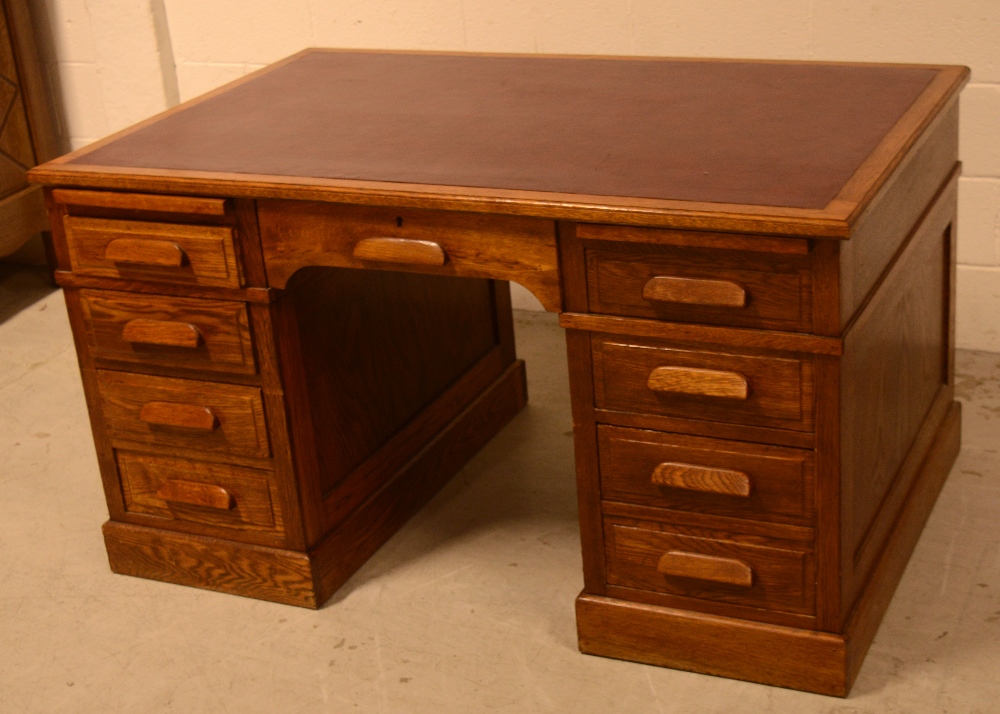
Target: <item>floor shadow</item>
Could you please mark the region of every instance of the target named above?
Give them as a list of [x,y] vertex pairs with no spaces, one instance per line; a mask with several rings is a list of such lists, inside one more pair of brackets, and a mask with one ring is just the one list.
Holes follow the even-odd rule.
[[20,312],[58,289],[52,282],[48,268],[8,263],[0,263],[0,324],[5,322]]

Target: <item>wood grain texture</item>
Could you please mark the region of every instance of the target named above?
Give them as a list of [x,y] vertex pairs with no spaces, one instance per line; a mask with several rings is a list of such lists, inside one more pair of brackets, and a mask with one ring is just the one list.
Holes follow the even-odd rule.
[[792,524],[812,525],[814,476],[814,460],[811,451],[788,448],[601,425],[598,429],[601,476],[601,495],[607,501],[620,501],[663,508]]
[[53,198],[56,202],[72,206],[82,206],[121,209],[136,211],[185,214],[199,216],[224,216],[227,212],[227,200],[222,198],[212,198],[97,191],[64,189],[54,189]]
[[67,150],[67,137],[62,134],[53,97],[54,93],[51,80],[46,71],[46,64],[39,46],[39,34],[35,27],[28,0],[3,0],[3,10],[6,17],[6,26],[16,64],[16,77],[10,77],[18,87],[30,134],[30,143],[35,162],[41,163],[55,159]]
[[367,501],[332,531],[313,551],[323,600],[331,595],[390,537],[439,490],[470,458],[523,408],[527,400],[524,363],[518,360],[512,365],[444,428],[401,470],[395,474]]
[[[574,457],[585,592],[603,595],[607,592],[603,520],[600,500],[601,488],[598,462],[597,429],[595,418],[591,336],[589,331],[570,329],[565,330],[571,409],[573,424]],[[557,225],[563,309],[587,311],[586,277],[583,245],[577,236],[577,224],[560,221]]]
[[395,263],[413,265],[442,266],[448,261],[448,256],[439,244],[433,241],[396,238],[376,238],[364,238],[355,244],[352,254],[354,258],[362,261]]
[[654,276],[643,286],[642,297],[648,301],[740,308],[746,307],[747,297],[746,290],[739,284],[732,281],[675,277],[671,276]]
[[[26,173],[29,168],[35,165],[36,159],[24,96],[21,90],[21,76],[28,68],[24,65],[38,62],[39,58],[22,56],[16,41],[19,29],[22,35],[30,35],[31,29],[30,25],[18,28],[10,22],[16,18],[9,13],[11,0],[0,3],[0,108],[0,175],[0,197],[5,197],[23,190],[28,184]],[[25,12],[22,21],[30,20]],[[23,0],[14,0],[19,7]]]
[[843,623],[841,582],[842,564],[842,512],[841,499],[843,478],[841,459],[841,362],[838,357],[822,356],[815,360],[817,397],[816,407],[815,458],[815,523],[816,529],[815,548],[817,563],[817,628],[825,631],[841,632]]
[[144,404],[140,410],[138,419],[151,427],[171,427],[179,429],[212,432],[220,427],[219,419],[211,408],[197,405],[168,402],[151,401]]
[[752,490],[752,482],[746,473],[728,469],[709,468],[693,464],[674,462],[661,462],[654,469],[650,479],[652,485],[748,498]]
[[114,291],[84,290],[80,293],[88,343],[96,360],[130,364],[130,369],[141,371],[151,365],[183,370],[195,370],[220,373],[255,374],[257,369],[246,305],[234,302],[132,294]]
[[666,576],[702,580],[741,587],[750,587],[753,583],[753,569],[741,560],[675,550],[671,550],[660,557],[656,567],[657,571]]
[[497,344],[493,297],[489,281],[389,272],[340,269],[313,269],[303,272],[289,288],[298,331],[298,354],[283,354],[282,360],[301,360],[308,383],[307,395],[312,429],[322,470],[319,477],[321,493],[325,495]]
[[[595,405],[600,408],[808,431],[812,430],[813,412],[812,364],[809,359],[771,356],[766,357],[741,354],[735,351],[718,351],[679,349],[665,342],[601,335],[595,337],[593,343]],[[664,367],[685,370],[706,370],[735,373],[746,379],[750,386],[747,399],[739,399],[652,390],[647,383],[656,370]]]
[[187,297],[212,300],[225,300],[267,305],[277,300],[282,291],[267,288],[257,288],[233,289],[209,287],[200,287],[182,284],[154,283],[135,280],[116,279],[83,275],[57,269],[53,274],[57,285],[67,288],[89,288],[147,295]]
[[604,500],[601,505],[605,515],[622,517],[633,521],[646,523],[648,527],[656,529],[669,520],[671,527],[705,537],[729,540],[751,544],[768,545],[785,541],[796,544],[792,547],[808,549],[814,541],[815,530],[810,523],[800,525],[754,520],[694,511],[674,510],[669,511],[647,504],[630,503]]
[[231,493],[221,486],[176,479],[171,479],[163,483],[157,490],[156,495],[168,503],[175,503],[227,511],[233,509],[236,503]]
[[[655,524],[616,518],[605,519],[608,572],[608,584],[631,588],[661,592],[708,600],[793,613],[813,614],[815,604],[815,564],[811,552],[789,548],[790,543],[769,542],[765,545],[740,542],[735,539],[702,535],[694,531],[674,528],[669,523]],[[679,564],[683,558],[669,557],[666,562],[675,565],[666,572],[660,568],[664,555],[675,551],[680,553],[739,561],[754,571],[751,582],[734,584],[724,580],[693,575],[696,559],[683,566]]]
[[878,628],[933,507],[959,452],[961,441],[961,403],[953,402],[945,417],[940,422],[920,467],[892,529],[845,629],[848,637],[847,679],[849,687],[859,672],[868,649],[877,632]]
[[749,251],[776,254],[807,255],[810,251],[809,241],[802,238],[702,231],[671,230],[621,225],[607,225],[588,223],[578,223],[575,229],[575,234],[580,240],[616,243],[630,243],[734,251]]
[[846,209],[833,211],[734,204],[702,203],[670,200],[541,193],[530,191],[465,187],[433,186],[385,181],[283,177],[169,169],[109,168],[84,164],[56,162],[28,171],[33,183],[131,191],[165,192],[174,191],[190,195],[227,195],[236,199],[311,201],[380,207],[388,205],[405,208],[505,215],[558,220],[659,227],[677,230],[718,232],[725,231],[799,238],[806,236],[843,239],[851,237],[851,224],[845,219]]
[[221,226],[200,226],[113,220],[67,216],[64,222],[72,269],[82,274],[102,277],[158,281],[238,288],[242,283],[234,246],[232,229]]
[[675,341],[757,349],[832,355],[842,355],[843,347],[841,339],[803,334],[688,324],[572,312],[564,312],[559,315],[561,327],[620,335],[659,338]]
[[745,376],[736,372],[672,366],[661,366],[653,369],[647,379],[647,388],[660,394],[702,396],[743,401],[748,399],[750,392],[749,382]]
[[[149,519],[140,523],[239,540],[241,531],[259,531],[281,534],[284,526],[281,510],[274,498],[274,474],[266,470],[205,462],[182,458],[119,450],[116,456],[120,474],[127,515],[141,514],[178,522],[167,525]],[[208,529],[200,529],[189,524],[216,527]]]
[[523,218],[381,207],[375,208],[303,202],[259,201],[258,206],[262,242],[270,286],[285,287],[293,274],[302,267],[318,265],[357,268],[373,266],[353,253],[361,241],[390,238],[437,244],[447,257],[447,263],[393,264],[394,270],[413,270],[438,274],[510,280],[520,283],[539,298],[547,310],[556,311],[560,306],[555,228],[553,222]]
[[[601,484],[598,458],[597,429],[594,406],[594,387],[591,336],[588,332],[570,329],[565,332],[566,339],[573,425],[574,451],[578,509],[583,560],[584,591],[593,594],[606,594],[606,581],[605,545],[601,501]],[[579,300],[582,296],[576,295],[573,299]]]
[[692,613],[700,613],[748,622],[762,623],[795,628],[804,631],[814,631],[816,627],[816,618],[811,615],[806,615],[735,604],[646,590],[641,590],[613,585],[608,585],[607,590],[607,597],[630,603],[639,603],[658,607],[682,610]]
[[945,282],[951,266],[946,237],[957,207],[954,189],[942,195],[911,238],[889,274],[846,336],[841,371],[841,460],[843,472],[842,501],[843,607],[849,608],[900,507],[901,501],[918,469],[902,469],[913,449],[918,435],[936,401],[951,404],[950,387],[945,384],[947,369],[946,315],[949,287]]
[[[260,366],[260,381],[273,455],[274,482],[273,501],[285,517],[284,547],[304,552],[322,536],[321,498],[313,490],[315,479],[310,480],[309,462],[300,459],[300,454],[315,453],[306,430],[292,434],[294,394],[307,385],[301,380],[284,382],[285,365],[279,352],[296,333],[287,329],[292,320],[285,300],[279,300],[270,304],[249,305],[250,322],[256,337],[256,349]],[[253,235],[253,232],[241,231],[242,236]],[[301,370],[301,359],[296,362]]]
[[816,442],[815,434],[811,432],[803,432],[780,428],[762,427],[737,422],[731,423],[693,419],[691,413],[686,416],[672,416],[598,408],[594,412],[594,417],[599,423],[624,427],[726,439],[806,449],[814,449]]
[[504,357],[501,346],[495,346],[455,381],[418,412],[402,427],[369,454],[338,483],[324,494],[321,500],[328,529],[340,523],[418,454],[423,447],[460,412],[494,382],[515,360],[511,357]]
[[102,527],[111,568],[114,572],[303,607],[318,608],[320,603],[309,556],[303,553],[145,527],[109,521]]
[[157,268],[180,268],[189,262],[183,249],[177,244],[171,241],[157,240],[153,241],[140,239],[124,238],[119,238],[111,241],[105,246],[104,257],[107,261],[115,263],[133,264],[137,266]]
[[852,239],[841,247],[842,272],[851,279],[843,285],[840,297],[841,326],[846,326],[860,307],[900,247],[914,228],[922,214],[955,170],[958,151],[958,98],[943,114],[937,116],[928,130],[867,208],[857,219]]
[[154,320],[137,318],[127,321],[122,330],[122,340],[131,344],[137,344],[194,349],[203,344],[203,338],[196,326],[185,322]]
[[231,201],[232,209],[232,217],[235,221],[236,235],[235,246],[239,255],[239,263],[242,267],[242,273],[245,285],[252,286],[251,290],[268,290],[268,285],[261,244],[256,202],[251,200],[241,199],[235,199]]
[[[101,370],[97,373],[103,414],[111,439],[116,445],[151,444],[197,450],[217,459],[229,454],[266,459],[271,455],[260,390],[256,388],[124,373]],[[188,424],[172,424],[170,415],[165,415],[161,423],[148,423],[142,419],[143,410],[151,403],[176,405],[173,409],[196,411],[202,415],[197,422],[199,427],[207,425],[206,408],[219,423],[216,428],[184,428]],[[168,409],[158,406],[157,411]]]
[[848,688],[845,673],[846,649],[843,636],[745,621],[582,594],[577,598],[577,621],[580,650],[585,653],[630,660],[836,696],[846,696]]
[[108,434],[101,404],[101,395],[94,360],[87,345],[85,323],[80,297],[80,290],[67,289],[63,292],[77,356],[90,425],[93,437],[104,492],[109,514],[112,519],[120,520],[124,517],[125,507],[114,451]]
[[664,320],[806,332],[811,330],[811,257],[746,251],[726,251],[693,247],[662,247],[619,243],[586,243],[588,292],[590,311],[605,314],[653,318]]

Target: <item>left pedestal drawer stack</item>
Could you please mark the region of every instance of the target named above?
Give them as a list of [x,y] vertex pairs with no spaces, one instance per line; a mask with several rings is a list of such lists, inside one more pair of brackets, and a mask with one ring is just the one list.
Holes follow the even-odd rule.
[[270,295],[261,281],[248,287],[245,243],[257,240],[252,225],[253,205],[239,206],[232,200],[56,189],[50,196],[50,210],[61,219],[56,235],[61,264],[56,277],[66,292],[112,522],[261,546],[288,547],[286,501],[276,471],[269,420],[283,418],[279,393],[270,395],[278,413],[269,414],[253,321],[267,316]]

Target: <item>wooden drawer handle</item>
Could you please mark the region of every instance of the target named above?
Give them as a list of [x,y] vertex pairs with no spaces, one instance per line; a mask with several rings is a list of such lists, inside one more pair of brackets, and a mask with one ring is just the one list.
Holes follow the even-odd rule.
[[714,306],[740,308],[745,307],[747,299],[746,291],[744,287],[734,282],[726,280],[700,279],[669,276],[655,276],[645,284],[642,293],[644,299],[652,301]]
[[219,420],[211,409],[203,406],[168,402],[149,402],[142,407],[139,417],[141,421],[153,425],[186,428],[205,431],[213,431],[219,427]]
[[171,241],[121,238],[110,241],[107,245],[105,251],[105,258],[113,262],[162,267],[182,267],[187,261],[186,252],[177,244]]
[[202,335],[196,326],[189,323],[140,319],[133,319],[124,326],[122,336],[124,340],[131,343],[188,348],[197,348],[203,343]]
[[157,496],[165,501],[205,507],[221,510],[232,510],[236,504],[235,499],[225,488],[215,485],[179,480],[168,480],[157,490]]
[[684,577],[728,584],[743,587],[751,587],[753,578],[750,566],[739,560],[673,550],[662,555],[657,564],[657,571],[666,575]]
[[718,397],[727,399],[746,400],[749,396],[749,382],[743,375],[733,372],[684,367],[662,366],[654,369],[648,377],[647,386],[652,390],[658,392]]
[[431,241],[385,237],[361,239],[354,247],[353,256],[359,260],[433,266],[443,266],[447,261],[447,255],[440,245]]
[[682,463],[665,462],[660,464],[654,469],[651,480],[656,485],[712,493],[743,497],[749,497],[751,492],[751,481],[747,474],[733,470],[711,468]]

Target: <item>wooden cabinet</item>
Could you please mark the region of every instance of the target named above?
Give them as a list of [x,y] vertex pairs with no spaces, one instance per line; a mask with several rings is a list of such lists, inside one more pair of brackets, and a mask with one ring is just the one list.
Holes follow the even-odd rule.
[[959,67],[306,51],[229,88],[31,172],[49,188],[59,280],[66,292],[111,517],[103,531],[114,571],[317,608],[526,403],[524,364],[516,358],[507,280],[527,286],[566,328],[584,577],[576,615],[582,652],[846,696],[959,446],[960,410],[954,399],[955,220],[957,201],[957,99],[969,72]]
[[29,185],[27,175],[28,169],[62,154],[61,138],[58,134],[55,112],[43,62],[37,47],[30,6],[27,0],[1,0],[0,5],[0,227],[0,258],[18,250],[28,239],[49,228],[41,187]]

